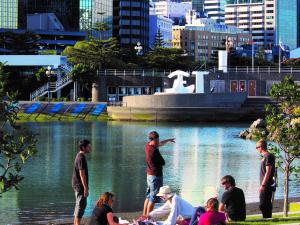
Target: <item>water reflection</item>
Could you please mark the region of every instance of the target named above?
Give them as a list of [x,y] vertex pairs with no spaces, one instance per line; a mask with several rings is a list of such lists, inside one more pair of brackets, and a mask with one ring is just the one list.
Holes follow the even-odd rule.
[[[254,142],[239,139],[236,134],[248,124],[219,125],[213,124],[165,124],[106,122],[85,122],[79,121],[72,123],[57,122],[49,123],[29,123],[25,125],[38,134],[38,153],[34,160],[27,164],[24,171],[26,178],[22,183],[21,190],[17,192],[13,191],[0,198],[0,224],[72,217],[74,202],[74,195],[71,185],[71,178],[73,162],[78,150],[76,145],[80,139],[86,138],[92,141],[93,151],[87,156],[89,165],[90,183],[90,193],[86,215],[90,215],[99,194],[105,191],[112,191],[118,196],[114,208],[115,212],[141,210],[145,194],[146,181],[144,155],[144,147],[148,131],[157,130],[162,138],[176,137],[176,143],[161,147],[161,152],[166,161],[166,165],[164,169],[164,183],[170,185],[172,189],[196,206],[204,203],[208,198],[222,194],[219,181],[223,175],[230,174],[236,178],[238,186],[244,189],[247,202],[257,201],[259,161]],[[299,195],[300,189],[293,181],[291,187],[291,196]],[[281,198],[283,191],[281,186],[276,193],[276,198]]]

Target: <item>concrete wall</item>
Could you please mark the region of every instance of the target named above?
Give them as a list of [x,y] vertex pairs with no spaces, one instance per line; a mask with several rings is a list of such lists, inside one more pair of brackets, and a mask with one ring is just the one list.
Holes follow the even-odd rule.
[[153,95],[131,96],[127,96],[123,98],[123,102],[124,106],[128,107],[141,108],[157,108],[178,107],[226,107],[239,108],[246,98],[248,94],[244,93],[240,93],[210,94],[212,93],[206,94],[199,94],[194,93],[190,94],[165,94]]

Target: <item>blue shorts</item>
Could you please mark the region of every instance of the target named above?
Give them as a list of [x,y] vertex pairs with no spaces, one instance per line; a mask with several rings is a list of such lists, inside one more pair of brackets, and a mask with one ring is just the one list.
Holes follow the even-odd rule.
[[149,199],[150,202],[155,203],[160,202],[160,198],[155,195],[159,192],[160,187],[164,186],[163,185],[163,177],[161,176],[147,175],[147,185],[146,198]]

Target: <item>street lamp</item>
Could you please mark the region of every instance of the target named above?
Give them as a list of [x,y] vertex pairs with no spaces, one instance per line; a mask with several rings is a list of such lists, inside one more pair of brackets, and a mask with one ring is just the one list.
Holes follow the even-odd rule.
[[50,104],[50,80],[51,76],[55,75],[55,73],[52,69],[51,66],[48,66],[46,71],[45,73],[48,78],[48,104]]
[[227,53],[228,53],[228,65],[230,68],[230,50],[233,45],[233,41],[232,41],[231,37],[226,37],[225,45]]
[[137,51],[136,54],[138,56],[139,56],[143,55],[143,51],[142,53],[143,48],[140,42],[137,42],[137,45],[133,48]]

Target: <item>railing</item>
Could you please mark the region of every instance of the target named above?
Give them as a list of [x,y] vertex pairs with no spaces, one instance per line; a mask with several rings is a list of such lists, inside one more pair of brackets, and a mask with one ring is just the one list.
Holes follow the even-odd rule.
[[30,99],[31,101],[39,96],[41,96],[48,92],[49,90],[49,84],[47,81],[47,83],[36,90],[30,94]]
[[[72,70],[72,66],[68,64],[64,64],[60,66],[60,69],[62,69],[66,74],[65,76],[61,77],[61,79],[55,82],[48,82],[44,85],[39,88],[30,94],[30,99],[31,101],[37,98],[37,97],[45,95],[48,92],[55,92],[61,89],[68,84],[72,82],[72,79],[70,75],[69,75]],[[62,71],[58,70],[58,73],[62,73],[60,72]]]
[[[97,71],[97,75],[100,76],[145,76],[150,77],[148,76],[157,77],[164,77],[168,75],[173,71],[169,70],[150,70],[152,69],[146,70],[133,70],[127,69],[129,70],[111,69],[103,69],[105,70],[101,70]],[[250,67],[227,67],[227,71],[231,73],[235,72],[246,73],[267,73],[269,74],[274,73],[278,73],[278,74],[282,73],[291,74],[300,74],[300,67],[268,67],[264,66],[260,67],[261,66],[254,67],[248,66]],[[206,70],[214,73],[218,71],[218,67],[209,67],[211,68],[201,69],[202,70]]]

